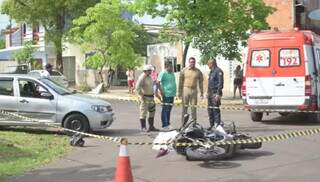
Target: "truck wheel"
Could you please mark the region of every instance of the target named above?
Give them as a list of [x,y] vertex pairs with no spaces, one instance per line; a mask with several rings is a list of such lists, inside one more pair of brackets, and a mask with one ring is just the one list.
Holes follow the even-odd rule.
[[66,118],[64,123],[64,127],[69,129],[84,132],[88,132],[90,128],[89,125],[87,118],[81,114],[71,114]]
[[252,121],[259,122],[261,121],[263,116],[263,112],[251,112],[250,115],[251,113],[251,117]]
[[289,112],[280,112],[279,113],[281,116],[285,116],[289,115]]

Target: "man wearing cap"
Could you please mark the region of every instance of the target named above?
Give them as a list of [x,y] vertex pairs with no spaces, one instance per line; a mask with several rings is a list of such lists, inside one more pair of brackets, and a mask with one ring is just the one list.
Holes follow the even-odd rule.
[[194,57],[190,57],[189,60],[189,67],[184,68],[180,73],[179,84],[178,97],[182,97],[183,110],[182,111],[182,125],[184,125],[184,115],[187,114],[188,106],[185,105],[191,105],[191,114],[192,120],[197,120],[196,111],[197,99],[198,95],[197,88],[199,85],[201,99],[203,99],[203,77],[202,73],[199,69],[195,67],[196,60]]
[[[153,65],[145,65],[143,69],[143,73],[139,76],[136,86],[136,90],[139,96],[140,102],[140,119],[141,129],[143,132],[148,131],[148,132],[153,131],[160,131],[154,127],[154,119],[156,107],[154,100],[153,81],[150,75],[153,69]],[[146,119],[148,113],[148,118],[149,128],[147,131],[146,126]]]
[[53,66],[49,63],[45,65],[45,71],[43,71],[43,76],[48,77],[52,74],[52,72]]

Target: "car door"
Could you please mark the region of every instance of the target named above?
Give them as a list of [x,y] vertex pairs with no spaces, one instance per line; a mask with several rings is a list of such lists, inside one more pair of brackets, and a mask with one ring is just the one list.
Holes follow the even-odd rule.
[[[28,79],[20,78],[18,79],[19,89],[18,106],[19,114],[28,117],[35,119],[55,121],[56,119],[56,108],[57,102],[53,95],[49,92],[47,88],[40,83],[34,80]],[[46,95],[51,94],[52,96],[51,98],[42,96],[45,94]]]
[[249,61],[247,67],[246,79],[247,93],[247,101],[249,105],[262,106],[270,106],[274,104],[274,97],[273,99],[274,91],[274,85],[273,87],[274,80],[273,73],[274,75],[273,62],[273,48],[257,48],[249,50]]
[[12,77],[0,77],[0,110],[3,110],[16,112],[18,111],[17,96],[14,91],[14,78]]
[[[274,67],[275,71],[274,80],[274,84],[275,94],[274,92],[275,105],[280,106],[290,106],[303,105],[305,101],[305,64],[304,60],[303,53],[299,47],[279,47],[274,50],[277,55],[277,63]],[[307,61],[314,62],[311,59]]]

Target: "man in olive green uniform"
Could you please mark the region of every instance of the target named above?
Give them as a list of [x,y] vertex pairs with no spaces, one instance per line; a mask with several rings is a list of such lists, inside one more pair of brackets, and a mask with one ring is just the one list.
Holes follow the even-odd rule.
[[197,68],[195,66],[196,61],[194,57],[190,57],[189,60],[189,67],[184,68],[180,73],[179,84],[178,97],[182,97],[183,110],[182,111],[182,125],[184,125],[184,115],[187,114],[188,106],[185,105],[191,105],[191,114],[192,120],[197,120],[196,111],[197,108],[192,106],[198,105],[197,104],[197,99],[198,95],[197,88],[199,84],[200,94],[200,96],[203,100],[203,76],[201,71]]
[[[145,65],[143,71],[144,72],[140,75],[136,84],[136,90],[139,96],[140,102],[140,119],[141,129],[143,132],[148,131],[148,132],[153,131],[160,131],[154,127],[154,119],[156,107],[154,100],[153,81],[150,75],[153,69],[153,65]],[[148,118],[149,128],[147,131],[146,126],[146,119],[148,113]]]

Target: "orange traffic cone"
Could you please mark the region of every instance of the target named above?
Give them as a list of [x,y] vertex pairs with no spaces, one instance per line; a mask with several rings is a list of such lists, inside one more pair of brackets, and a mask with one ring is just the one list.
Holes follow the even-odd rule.
[[117,182],[133,182],[131,169],[130,160],[128,154],[127,147],[128,143],[127,139],[122,139],[121,142],[119,155],[117,161],[117,167],[114,181]]

